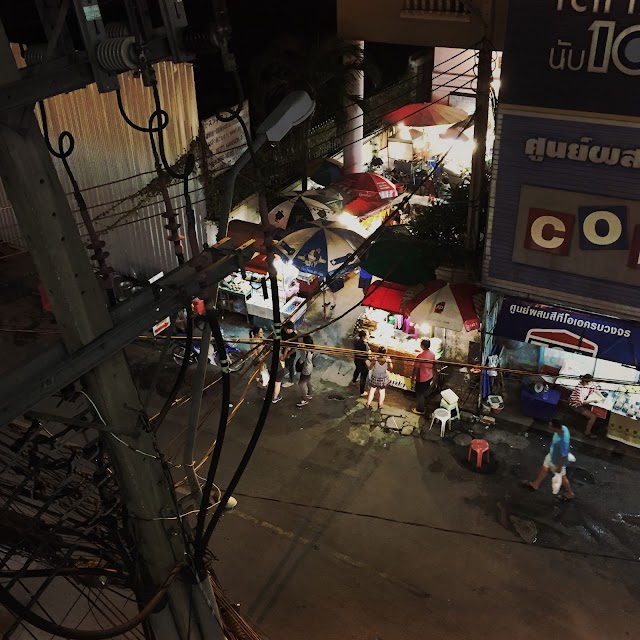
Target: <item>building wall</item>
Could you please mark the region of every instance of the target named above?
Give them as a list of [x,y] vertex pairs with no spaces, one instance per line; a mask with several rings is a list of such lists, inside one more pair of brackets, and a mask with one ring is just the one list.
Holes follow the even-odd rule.
[[486,35],[498,50],[503,46],[508,0],[470,0],[480,15],[472,14],[468,20],[439,11],[422,11],[413,7],[441,8],[449,5],[447,0],[378,0],[374,3],[369,0],[337,0],[338,33],[346,39],[407,45],[473,48]]
[[[155,177],[154,163],[148,135],[134,130],[123,121],[118,110],[115,93],[100,94],[94,84],[83,89],[46,100],[50,139],[55,146],[60,131],[69,130],[75,138],[75,149],[69,160],[97,229],[106,243],[105,250],[111,253],[107,263],[118,271],[126,274],[147,277],[176,265],[172,244],[165,239],[164,220],[160,215],[165,209],[160,196],[155,193],[145,194],[149,184]],[[155,65],[162,106],[169,114],[170,122],[165,132],[166,159],[171,163],[183,155],[199,131],[192,66],[167,62]],[[151,93],[132,72],[119,76],[124,105],[130,120],[145,127],[154,108]],[[23,246],[18,224],[4,190],[0,188],[0,239]],[[196,212],[198,237],[204,240],[204,199],[199,181],[192,178],[189,187]],[[60,161],[54,158],[54,163],[79,225],[79,232],[86,240],[86,230],[81,222],[69,181]],[[182,208],[181,185],[170,189],[173,203],[180,216],[183,229],[186,224]]]
[[[541,137],[550,141],[578,142],[585,137],[594,145],[622,149],[640,148],[640,125],[613,126],[608,124],[562,118],[537,118],[521,114],[501,113],[498,126],[500,138],[499,153],[494,159],[494,179],[487,234],[483,280],[489,286],[553,303],[559,303],[634,319],[640,318],[640,288],[631,283],[640,281],[640,271],[627,266],[632,244],[633,229],[640,221],[640,202],[628,206],[627,242],[619,248],[583,246],[577,208],[567,208],[564,194],[580,194],[580,206],[593,204],[605,209],[624,200],[638,200],[637,177],[638,169],[591,162],[557,158],[534,159],[526,153],[527,141]],[[523,235],[529,208],[521,209],[521,197],[530,186],[556,190],[559,205],[553,208],[541,204],[540,208],[576,216],[570,239],[567,255],[546,254],[538,249],[526,249]]]
[[524,2],[510,12],[503,58],[499,115],[497,124],[482,283],[489,287],[545,303],[562,305],[635,320],[640,319],[640,202],[637,185],[640,162],[640,117],[635,86],[640,68],[636,53],[640,36],[640,11],[635,2]]
[[[473,105],[470,109],[471,114],[475,108],[475,93],[477,81],[477,75],[478,55],[476,50],[446,47],[436,47],[434,54],[434,65],[432,81],[432,100],[443,98],[454,92],[467,96]],[[502,54],[496,51],[493,55],[493,71],[494,87],[500,87],[496,83],[500,77],[500,73]],[[456,106],[453,99],[448,98],[448,103]]]

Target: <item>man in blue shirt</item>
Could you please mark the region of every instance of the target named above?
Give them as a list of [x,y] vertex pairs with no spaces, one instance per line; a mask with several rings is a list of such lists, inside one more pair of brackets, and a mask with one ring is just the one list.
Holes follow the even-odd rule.
[[549,424],[553,434],[550,450],[545,459],[536,480],[525,484],[532,490],[537,490],[542,482],[550,471],[555,474],[561,472],[562,480],[562,486],[565,492],[561,499],[567,502],[575,498],[574,494],[566,474],[566,466],[567,460],[570,450],[570,434],[569,429],[556,419],[552,419]]

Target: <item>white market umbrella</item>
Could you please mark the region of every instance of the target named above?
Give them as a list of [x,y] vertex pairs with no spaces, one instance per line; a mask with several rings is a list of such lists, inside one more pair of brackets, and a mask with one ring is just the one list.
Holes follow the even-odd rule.
[[345,228],[336,223],[322,220],[306,223],[299,230],[291,232],[276,245],[276,250],[284,259],[289,261],[301,271],[313,274],[325,279],[340,268],[348,256],[352,254],[363,242],[364,238],[353,230]]
[[316,198],[308,194],[312,192],[306,192],[302,194],[293,194],[293,197],[286,197],[274,207],[271,210],[268,215],[269,222],[275,226],[284,229],[290,228],[304,222],[309,222],[320,219],[334,219],[334,209],[320,198]]

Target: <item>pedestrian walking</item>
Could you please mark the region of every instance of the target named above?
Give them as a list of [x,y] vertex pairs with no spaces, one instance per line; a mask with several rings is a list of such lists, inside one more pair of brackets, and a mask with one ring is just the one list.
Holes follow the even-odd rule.
[[[259,362],[260,372],[257,377],[256,380],[258,387],[263,389],[267,387],[269,380],[268,368],[265,360],[260,361],[268,349],[267,345],[260,345],[262,346],[255,345],[255,354],[254,363]],[[264,333],[262,327],[250,327],[250,338],[257,340],[264,340]]]
[[390,381],[389,372],[394,368],[390,358],[386,354],[386,348],[382,346],[378,348],[378,353],[375,359],[369,361],[368,367],[371,371],[370,386],[367,402],[365,406],[370,409],[377,389],[379,393],[378,406],[379,410],[383,408],[386,392],[386,388]]
[[545,457],[543,464],[536,479],[525,483],[526,486],[533,491],[537,490],[542,482],[550,471],[557,475],[561,474],[561,484],[564,490],[564,494],[560,499],[567,501],[573,500],[575,496],[566,474],[566,464],[570,454],[570,430],[557,419],[553,419],[548,423],[553,432],[553,436],[549,453]]
[[[300,399],[296,406],[300,408],[308,404],[312,397],[313,392],[311,382],[311,375],[313,370],[315,353],[310,350],[304,350],[301,353],[296,366],[300,369],[300,379],[299,381]],[[302,340],[305,345],[314,345],[313,339],[307,335]]]
[[334,276],[331,280],[328,285],[329,297],[329,302],[325,302],[323,306],[329,306],[329,310],[334,310],[336,306],[337,302],[337,292],[344,288],[345,284],[344,277],[342,276]]
[[281,351],[279,355],[278,369],[276,375],[272,403],[276,403],[282,400],[281,389],[283,385],[283,381],[286,375],[286,370],[284,353]]
[[351,383],[356,384],[360,378],[360,395],[363,396],[366,394],[365,389],[369,371],[367,364],[367,357],[371,350],[367,341],[368,337],[367,331],[362,329],[358,331],[357,337],[354,342],[354,350],[363,353],[363,355],[358,354],[354,356],[354,361],[355,369]]
[[424,415],[425,409],[426,398],[431,387],[433,376],[433,362],[435,359],[435,354],[430,351],[431,342],[427,338],[421,341],[422,352],[416,358],[412,376],[415,383],[416,407],[412,409],[412,412],[419,415]]
[[289,387],[293,385],[295,380],[295,366],[297,351],[295,346],[289,346],[285,343],[295,343],[299,340],[292,321],[286,321],[282,327],[282,347],[286,370],[289,375],[289,380],[282,383],[282,387]]

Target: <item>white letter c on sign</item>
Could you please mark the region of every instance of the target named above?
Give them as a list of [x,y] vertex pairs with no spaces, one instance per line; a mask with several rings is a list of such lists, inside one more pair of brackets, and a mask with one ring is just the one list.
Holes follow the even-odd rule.
[[[530,235],[533,242],[542,248],[551,250],[559,248],[563,244],[566,232],[566,227],[563,221],[556,217],[547,215],[538,217],[531,225]],[[554,232],[553,236],[548,240],[543,237],[544,230],[549,226],[553,227]]]

